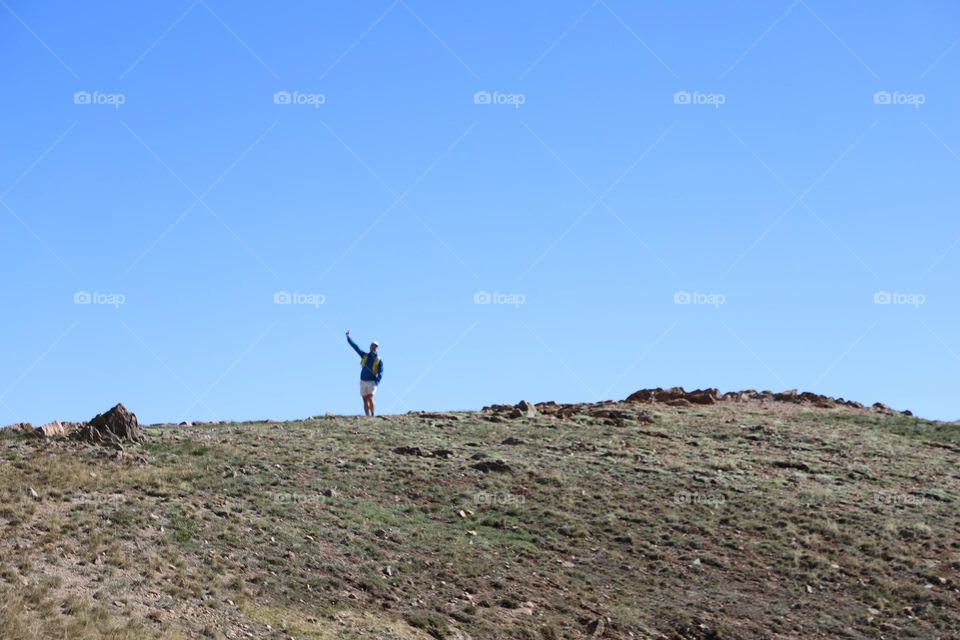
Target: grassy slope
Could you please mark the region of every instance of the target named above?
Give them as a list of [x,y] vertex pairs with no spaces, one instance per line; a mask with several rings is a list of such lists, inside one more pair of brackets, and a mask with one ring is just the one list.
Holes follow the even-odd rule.
[[[254,637],[281,638],[567,638],[593,633],[612,638],[952,638],[960,635],[960,490],[960,429],[908,418],[847,409],[815,410],[785,404],[723,403],[701,408],[647,407],[654,423],[616,426],[580,413],[565,420],[542,417],[493,423],[474,413],[369,420],[334,417],[276,425],[258,423],[153,429],[149,443],[121,454],[69,442],[46,443],[0,434],[0,638]],[[393,452],[401,446],[448,450],[446,457]],[[482,472],[471,465],[502,459],[510,470]],[[637,412],[641,407],[619,404],[612,408]]]

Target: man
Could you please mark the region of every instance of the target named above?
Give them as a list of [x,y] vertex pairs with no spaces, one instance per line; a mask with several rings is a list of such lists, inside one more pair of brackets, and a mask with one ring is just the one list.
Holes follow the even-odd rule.
[[365,415],[372,418],[375,414],[375,402],[374,397],[383,375],[383,363],[378,354],[379,343],[375,341],[371,343],[369,352],[364,352],[350,337],[349,329],[346,333],[348,342],[361,358],[360,390],[364,405]]

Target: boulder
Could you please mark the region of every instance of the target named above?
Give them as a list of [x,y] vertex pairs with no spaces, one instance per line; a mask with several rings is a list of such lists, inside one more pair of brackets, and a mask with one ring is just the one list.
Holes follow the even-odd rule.
[[555,401],[548,401],[547,402],[537,403],[535,407],[539,415],[554,417],[557,415],[561,408]]
[[54,421],[34,429],[32,433],[34,436],[43,438],[62,437],[68,435],[68,430],[63,424],[58,421]]
[[644,403],[651,402],[655,399],[656,391],[663,391],[660,389],[655,390],[649,389],[641,389],[628,396],[625,401],[633,403]]
[[531,403],[525,400],[521,400],[514,408],[520,411],[522,416],[527,417],[535,417],[537,414],[537,410],[535,406]]
[[146,437],[145,433],[139,424],[136,415],[125,408],[123,404],[119,404],[103,414],[99,414],[85,426],[77,432],[77,437],[83,440],[97,444],[125,442],[142,442]]
[[799,403],[800,401],[799,395],[797,389],[791,389],[783,392],[774,394],[774,400],[782,402],[792,402]]
[[501,473],[511,473],[511,468],[502,460],[488,461],[486,460],[472,465],[473,468],[484,473],[494,472]]
[[638,403],[663,402],[667,402],[672,400],[683,399],[686,394],[682,387],[674,387],[666,390],[659,387],[654,389],[641,389],[628,396],[625,402]]
[[714,388],[710,388],[706,389],[700,389],[684,394],[684,399],[685,399],[694,404],[700,404],[704,405],[709,404],[715,404],[720,398],[720,394],[718,390]]
[[664,403],[670,406],[689,406],[689,404],[714,404],[721,399],[720,393],[716,388],[700,389],[688,392],[681,387],[674,387],[667,389],[658,388],[640,390],[627,397],[626,402],[637,403],[644,403],[657,402]]
[[481,409],[481,413],[487,414],[490,413],[498,414],[499,413],[509,413],[514,407],[510,405],[504,404],[493,404],[495,405],[486,406]]

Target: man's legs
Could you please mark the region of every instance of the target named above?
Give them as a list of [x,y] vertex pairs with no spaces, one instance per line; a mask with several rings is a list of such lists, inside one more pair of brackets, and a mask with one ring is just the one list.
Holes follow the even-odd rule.
[[365,416],[371,416],[373,412],[372,404],[373,406],[372,395],[364,395],[363,398]]

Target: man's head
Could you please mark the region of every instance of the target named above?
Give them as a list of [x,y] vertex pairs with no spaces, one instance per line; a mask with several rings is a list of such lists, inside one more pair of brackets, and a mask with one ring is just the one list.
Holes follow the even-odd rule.
[[373,354],[377,352],[379,347],[379,343],[377,341],[373,341],[370,346],[370,350]]

